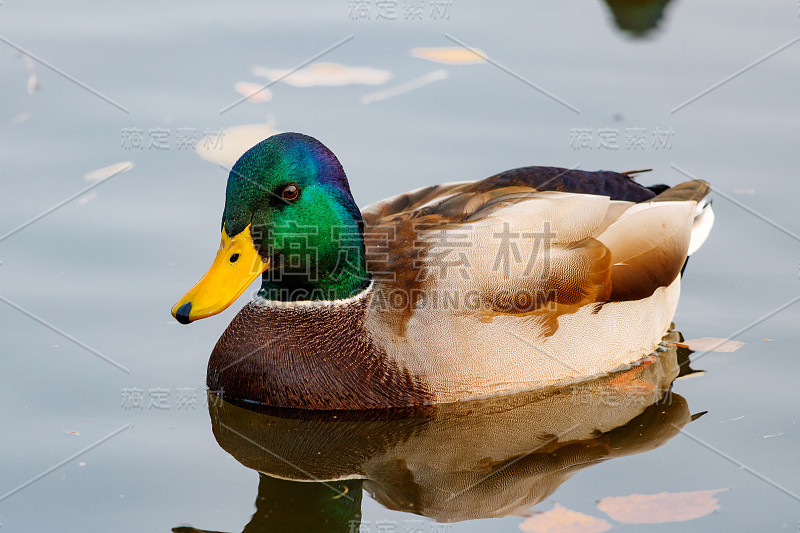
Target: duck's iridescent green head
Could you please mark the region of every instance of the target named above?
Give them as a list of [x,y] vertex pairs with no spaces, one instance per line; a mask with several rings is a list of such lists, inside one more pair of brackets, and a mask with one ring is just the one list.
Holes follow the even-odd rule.
[[229,175],[222,221],[222,243],[210,271],[172,308],[172,313],[182,324],[212,315],[226,308],[263,272],[261,297],[278,300],[337,299],[349,297],[366,286],[369,278],[365,265],[360,213],[352,197],[344,170],[335,155],[317,139],[297,133],[282,133],[266,139],[249,150],[237,161]]
[[[348,210],[352,218],[360,220],[360,213],[353,200],[344,170],[335,155],[325,146],[314,138],[297,133],[282,133],[266,139],[243,154],[229,174],[226,195],[226,203],[222,221],[224,227],[230,236],[238,234],[249,224],[255,226],[302,220],[314,221],[320,216],[335,215],[335,213],[326,213],[325,206],[333,206],[330,201],[335,199],[336,208]],[[296,199],[285,189],[292,185],[296,186],[299,193]]]

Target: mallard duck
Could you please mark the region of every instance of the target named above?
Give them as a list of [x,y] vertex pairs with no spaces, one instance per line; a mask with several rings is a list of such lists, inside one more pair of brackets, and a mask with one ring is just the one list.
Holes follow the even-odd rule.
[[214,347],[208,365],[207,386],[226,397],[277,406],[316,409],[367,409],[450,402],[591,378],[633,363],[657,349],[677,306],[682,267],[708,234],[714,216],[704,198],[710,190],[705,180],[689,181],[676,186],[641,187],[629,174],[534,167],[510,170],[479,181],[449,183],[422,188],[358,209],[343,168],[333,152],[314,138],[297,133],[282,133],[265,139],[242,155],[229,173],[219,251],[208,273],[172,308],[172,315],[183,324],[224,311],[257,277],[263,278],[257,295],[235,317]]

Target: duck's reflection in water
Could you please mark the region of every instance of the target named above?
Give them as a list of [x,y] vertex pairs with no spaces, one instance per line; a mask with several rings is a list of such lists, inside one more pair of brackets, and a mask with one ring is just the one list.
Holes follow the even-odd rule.
[[[219,445],[244,465],[261,473],[255,512],[244,531],[358,531],[361,509],[362,488],[385,507],[447,522],[525,514],[579,470],[612,458],[640,453],[657,448],[675,436],[692,418],[685,398],[671,392],[672,381],[693,371],[688,367],[689,350],[676,345],[681,335],[673,330],[665,338],[666,348],[630,369],[574,385],[486,399],[405,410],[349,412],[326,412],[244,408],[209,396],[212,429]],[[200,531],[188,526],[173,531]]]

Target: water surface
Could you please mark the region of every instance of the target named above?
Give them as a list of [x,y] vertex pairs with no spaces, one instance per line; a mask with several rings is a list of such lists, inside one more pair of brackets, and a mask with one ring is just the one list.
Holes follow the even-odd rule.
[[[218,317],[181,328],[167,310],[210,264],[217,243],[227,171],[193,153],[191,140],[232,126],[272,123],[275,129],[312,134],[333,149],[344,165],[359,206],[414,187],[450,180],[478,179],[506,169],[532,164],[614,170],[655,169],[641,181],[676,183],[693,174],[712,182],[717,224],[708,242],[689,264],[675,321],[685,338],[733,337],[747,344],[735,352],[696,354],[692,366],[706,373],[674,382],[671,391],[685,401],[687,415],[708,411],[651,451],[617,457],[580,469],[525,513],[542,512],[558,505],[608,521],[615,528],[646,531],[674,526],[620,525],[596,507],[604,497],[720,489],[718,511],[678,525],[686,531],[794,529],[800,517],[798,474],[798,306],[782,307],[800,294],[796,206],[800,45],[790,45],[679,110],[680,105],[795,39],[800,32],[797,3],[773,0],[754,6],[720,1],[651,3],[647,12],[620,14],[626,2],[514,3],[505,7],[455,0],[435,19],[427,1],[420,20],[405,20],[404,3],[396,3],[396,20],[377,19],[377,2],[369,3],[368,21],[351,13],[354,2],[320,2],[297,6],[257,2],[166,4],[150,1],[114,5],[97,1],[76,5],[34,0],[0,5],[1,67],[0,157],[3,163],[0,233],[8,232],[93,183],[83,178],[89,171],[128,160],[135,166],[0,242],[0,321],[3,333],[3,494],[42,474],[47,474],[0,500],[0,521],[9,531],[166,531],[182,525],[217,531],[241,531],[252,517],[257,493],[295,495],[297,519],[325,505],[325,492],[262,478],[216,442],[204,388],[206,361],[213,344],[248,295]],[[271,87],[271,101],[228,107],[242,96],[233,89],[237,82],[265,83],[252,68],[290,69],[354,34],[323,61],[390,71],[393,78],[381,85],[298,87],[281,82]],[[379,521],[431,531],[443,526],[381,496],[358,492],[359,481],[346,481],[360,500],[362,530],[377,531]],[[412,48],[457,46],[453,39],[483,50],[495,63],[448,65],[411,56]],[[453,522],[446,531],[518,531],[524,516]],[[364,104],[363,97],[441,71],[448,73],[416,90]],[[504,497],[494,493],[459,510],[465,518]],[[27,65],[11,43],[40,59]],[[77,458],[60,463],[106,438]]]

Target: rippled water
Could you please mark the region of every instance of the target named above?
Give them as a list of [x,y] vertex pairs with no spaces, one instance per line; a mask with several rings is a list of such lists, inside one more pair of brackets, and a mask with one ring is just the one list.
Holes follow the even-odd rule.
[[[794,530],[799,519],[797,327],[800,305],[784,307],[800,294],[796,207],[800,53],[798,3],[770,0],[753,7],[722,2],[653,2],[633,14],[637,2],[558,2],[497,6],[460,0],[425,3],[418,21],[409,2],[395,2],[395,20],[377,19],[380,2],[367,2],[367,21],[349,0],[292,7],[254,2],[164,4],[150,1],[122,4],[4,1],[0,7],[0,109],[3,194],[0,198],[0,322],[3,333],[3,467],[0,521],[8,531],[165,531],[181,526],[241,532],[259,505],[250,530],[332,529],[331,515],[346,532],[360,505],[362,531],[518,531],[525,518],[516,514],[548,511],[557,504],[629,530],[662,530],[670,525],[623,525],[597,507],[605,497],[721,489],[717,511],[676,525],[683,530]],[[280,413],[242,415],[236,406],[207,404],[204,387],[206,360],[215,341],[247,296],[220,316],[183,328],[167,314],[171,305],[206,268],[216,248],[227,172],[190,150],[192,142],[234,126],[269,123],[276,130],[305,132],[322,140],[341,158],[360,206],[414,187],[448,180],[481,178],[502,170],[532,164],[615,170],[654,168],[641,181],[675,183],[692,174],[712,182],[717,224],[709,240],[689,264],[675,321],[684,338],[734,338],[747,343],[735,352],[696,354],[691,367],[706,372],[675,380],[669,402],[647,409],[638,431],[617,407],[587,406],[582,412],[592,425],[611,416],[600,432],[548,443],[549,460],[564,467],[556,482],[539,483],[545,462],[529,457],[563,420],[540,397],[521,399],[506,419],[473,419],[456,409],[410,414],[399,420],[348,420],[354,429],[338,442],[341,426],[328,420],[297,420]],[[381,85],[302,87],[276,82],[269,102],[237,104],[236,83],[266,83],[252,68],[290,69],[351,36],[321,61],[388,71],[393,77]],[[293,453],[309,454],[321,446],[341,452],[320,467],[368,481],[350,480],[331,487],[260,477],[249,465],[283,478],[280,460],[231,440],[222,423],[268,448],[294,432],[308,436]],[[441,497],[486,468],[519,456],[507,478],[458,505]],[[413,48],[457,46],[459,41],[481,49],[494,63],[447,65],[412,56]],[[91,171],[128,160],[134,166],[11,235],[7,233],[95,183]],[[447,469],[446,447],[474,449],[475,458]],[[497,515],[500,507],[515,515],[441,525],[417,512],[450,521]],[[656,29],[645,28],[663,6],[665,12]],[[407,505],[417,497],[438,515]]]

